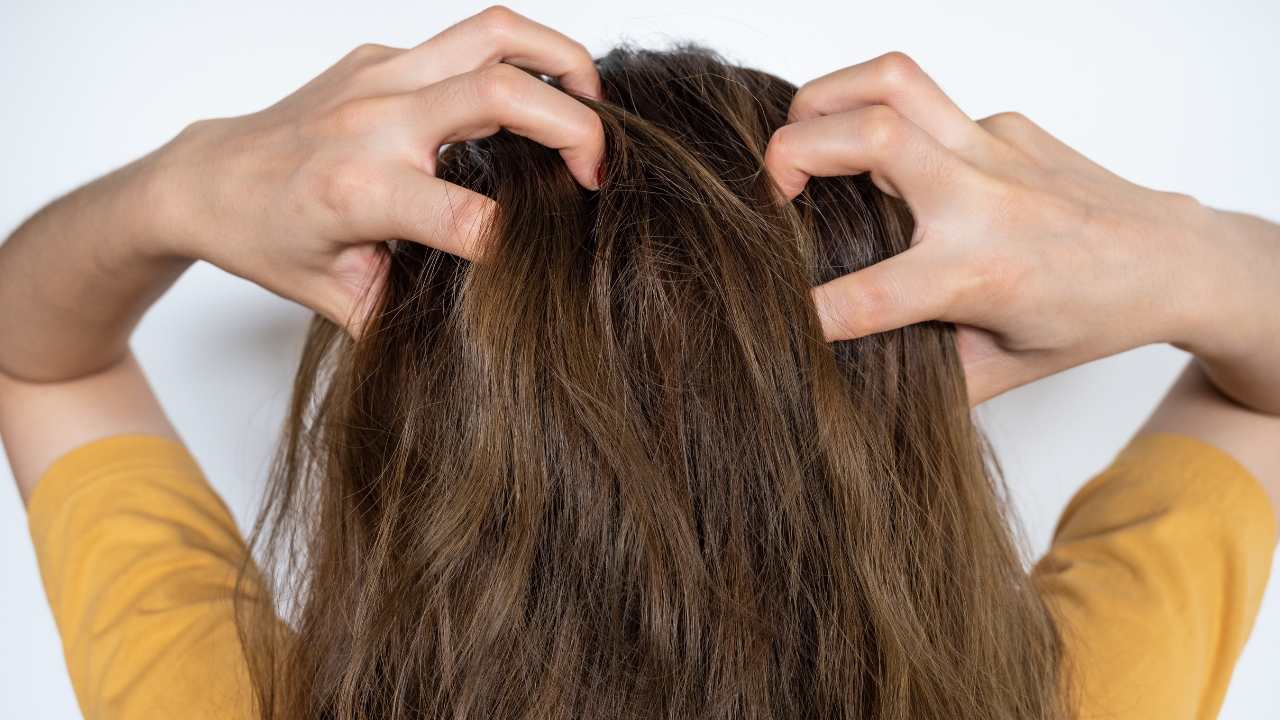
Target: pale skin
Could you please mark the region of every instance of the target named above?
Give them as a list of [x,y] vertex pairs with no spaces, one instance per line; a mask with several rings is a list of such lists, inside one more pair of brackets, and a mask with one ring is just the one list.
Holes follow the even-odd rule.
[[[366,45],[281,102],[252,116],[198,122],[153,153],[66,196],[35,215],[0,247],[0,432],[24,502],[54,460],[93,439],[139,433],[179,439],[128,349],[128,337],[146,308],[195,260],[204,260],[322,313],[354,334],[380,291],[386,240],[402,238],[475,259],[478,234],[492,201],[433,177],[436,154],[442,144],[489,135],[501,126],[558,150],[579,184],[595,190],[604,136],[594,112],[519,68],[557,77],[570,92],[596,98],[600,85],[590,56],[580,44],[502,8],[492,8],[407,51]],[[1169,341],[1196,356],[1141,432],[1182,433],[1216,445],[1248,468],[1280,507],[1280,311],[1280,227],[1251,217],[1212,210],[1187,197],[1148,190],[1113,176],[1016,114],[971,121],[908,57],[895,52],[805,84],[794,101],[789,124],[772,138],[765,160],[783,195],[794,198],[810,177],[868,172],[879,187],[907,201],[917,222],[911,251],[814,290],[828,340],[856,337],[934,318],[956,323],[972,404],[1064,369],[1146,344]]]

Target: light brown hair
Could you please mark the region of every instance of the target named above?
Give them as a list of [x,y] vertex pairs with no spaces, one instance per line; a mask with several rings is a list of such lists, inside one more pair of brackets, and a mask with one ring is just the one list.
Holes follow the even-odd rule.
[[1064,715],[1060,641],[1021,561],[970,415],[952,326],[926,323],[852,341],[825,343],[809,288],[907,249],[913,225],[907,208],[862,177],[815,179],[794,203],[780,202],[762,161],[768,138],[784,122],[794,86],[767,74],[728,65],[705,50],[616,51],[599,61],[605,100],[588,103],[604,121],[607,162],[600,192],[579,188],[556,153],[507,132],[445,150],[439,176],[494,198],[500,206],[475,264],[409,242],[392,243],[390,282],[366,334],[354,344],[336,325],[317,318],[308,341],[266,509],[254,535],[291,627],[282,634],[243,600],[242,626],[264,715],[290,718],[669,719],[766,718],[1056,718]]

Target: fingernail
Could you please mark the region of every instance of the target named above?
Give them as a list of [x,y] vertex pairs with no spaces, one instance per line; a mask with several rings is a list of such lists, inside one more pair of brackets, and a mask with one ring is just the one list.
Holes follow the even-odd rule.
[[603,178],[604,166],[603,160],[596,168],[595,177],[597,188],[598,189],[601,187]]

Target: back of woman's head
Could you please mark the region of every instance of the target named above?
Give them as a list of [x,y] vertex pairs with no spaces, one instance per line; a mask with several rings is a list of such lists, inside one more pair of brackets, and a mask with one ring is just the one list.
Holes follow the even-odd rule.
[[479,261],[472,263],[408,242],[393,243],[386,296],[358,343],[322,319],[312,329],[259,543],[292,592],[289,633],[247,615],[244,623],[262,702],[285,716],[349,718],[1003,718],[1060,716],[1059,642],[1020,562],[972,425],[952,327],[930,322],[862,339],[827,344],[809,288],[907,249],[913,223],[907,210],[863,177],[814,179],[794,204],[780,202],[762,162],[768,138],[784,121],[794,87],[767,74],[727,65],[703,50],[672,52],[615,51],[600,61],[607,160],[600,192],[579,188],[555,152],[509,133],[446,148],[438,175],[498,201]]

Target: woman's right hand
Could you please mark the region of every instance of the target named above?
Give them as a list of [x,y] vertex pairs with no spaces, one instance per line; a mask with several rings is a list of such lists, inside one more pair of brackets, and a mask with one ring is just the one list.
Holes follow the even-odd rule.
[[62,197],[30,218],[0,246],[0,433],[24,499],[50,464],[71,449],[105,436],[142,433],[178,439],[128,349],[128,338],[143,313],[196,258],[204,260],[313,309],[357,335],[386,275],[384,240],[406,239],[472,258],[491,201],[432,176],[440,145],[488,135],[503,127],[559,150],[579,183],[593,189],[603,153],[603,129],[595,112],[520,68],[558,77],[563,88],[583,96],[598,96],[600,87],[593,60],[581,45],[505,9],[492,7],[410,50],[368,46],[358,50],[275,106],[249,116],[196,123],[160,150]]
[[1018,114],[1004,114],[972,121],[905,54],[893,53],[809,82],[795,96],[788,123],[773,136],[765,160],[784,195],[795,197],[810,177],[868,173],[879,188],[908,202],[916,223],[909,251],[814,289],[828,339],[848,339],[935,318],[955,323],[973,405],[1012,388],[1083,363],[1149,343],[1172,342],[1199,355],[1217,386],[1237,401],[1271,413],[1280,413],[1280,373],[1273,364],[1280,348],[1280,231],[1265,221],[1206,209],[1189,197],[1155,191],[1129,183],[1094,164]]
[[592,58],[582,44],[498,6],[466,20],[410,50],[364,45],[277,105],[249,116],[197,122],[146,161],[149,206],[158,209],[151,231],[156,253],[204,260],[298,302],[347,327],[354,335],[378,295],[387,257],[383,241],[403,238],[466,257],[475,256],[477,234],[493,204],[486,198],[433,177],[437,154],[443,144],[488,136],[502,127],[559,150],[577,181],[592,190],[603,158],[603,129],[595,112],[525,70],[558,77],[565,90],[596,98],[601,88]]

